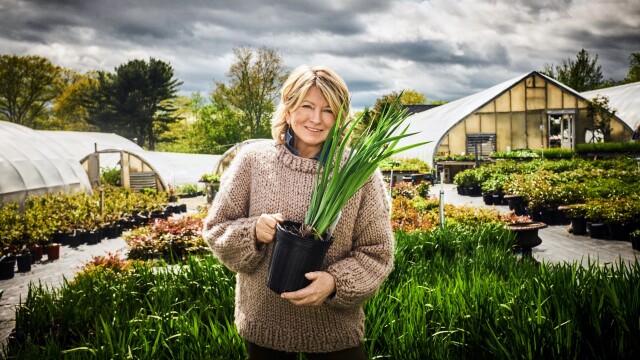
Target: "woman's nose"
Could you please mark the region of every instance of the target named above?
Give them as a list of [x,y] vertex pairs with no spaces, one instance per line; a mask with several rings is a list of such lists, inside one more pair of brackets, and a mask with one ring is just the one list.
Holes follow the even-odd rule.
[[321,111],[314,111],[311,117],[311,121],[314,123],[321,123],[321,118],[322,114]]

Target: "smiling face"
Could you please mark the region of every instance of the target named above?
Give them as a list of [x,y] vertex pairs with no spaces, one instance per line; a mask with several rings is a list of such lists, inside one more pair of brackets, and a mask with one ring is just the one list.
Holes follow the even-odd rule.
[[300,157],[310,158],[315,156],[322,148],[323,144],[336,120],[336,116],[331,108],[329,103],[316,86],[311,86],[303,99],[299,107],[292,111],[289,111],[286,116],[286,121],[292,131],[294,140],[294,146]]

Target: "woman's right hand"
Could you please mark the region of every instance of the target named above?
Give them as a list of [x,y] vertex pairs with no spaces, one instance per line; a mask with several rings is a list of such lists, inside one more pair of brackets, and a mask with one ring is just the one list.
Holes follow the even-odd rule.
[[275,238],[276,232],[276,228],[277,224],[284,221],[283,215],[280,212],[275,214],[262,214],[259,218],[256,224],[255,229],[257,241],[260,243],[268,243],[272,242]]

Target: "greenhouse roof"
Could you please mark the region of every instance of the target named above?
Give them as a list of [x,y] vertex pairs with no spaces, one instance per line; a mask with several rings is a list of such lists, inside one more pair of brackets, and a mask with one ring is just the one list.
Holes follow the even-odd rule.
[[[68,150],[79,163],[97,148],[98,151],[107,150],[124,150],[137,156],[151,165],[158,173],[164,184],[180,185],[197,183],[202,174],[212,172],[222,155],[215,155],[178,153],[146,151],[131,141],[121,136],[114,134],[91,132],[57,131],[38,131],[57,143],[62,147]],[[100,155],[100,163],[102,168],[108,167],[113,168],[117,166],[120,159],[118,154],[108,153]]]
[[543,74],[534,71],[510,79],[485,90],[422,112],[417,113],[408,117],[405,123],[409,126],[407,133],[420,133],[413,136],[400,140],[397,146],[400,147],[424,141],[432,141],[426,145],[420,146],[398,154],[398,157],[409,158],[418,158],[433,166],[436,149],[450,129],[470,116],[502,94],[528,77],[534,74],[552,82],[566,91],[580,97],[576,91]]
[[609,102],[612,108],[617,110],[616,115],[623,121],[633,130],[637,129],[640,124],[640,82],[633,83],[617,86],[590,91],[581,93],[582,96],[588,99],[592,99],[598,95],[603,95],[609,98]]
[[27,127],[4,121],[0,121],[0,201],[5,203],[17,201],[22,203],[28,196],[59,192],[68,193],[85,191],[90,193],[91,189],[88,177],[79,162],[72,160],[72,156],[64,149],[59,147],[42,134]]

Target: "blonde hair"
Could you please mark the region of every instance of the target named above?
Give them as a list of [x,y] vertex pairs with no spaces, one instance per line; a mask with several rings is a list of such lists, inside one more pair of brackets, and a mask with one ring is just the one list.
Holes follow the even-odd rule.
[[316,86],[328,102],[331,109],[337,118],[342,106],[342,116],[344,120],[348,117],[350,109],[350,102],[348,89],[346,84],[342,78],[332,70],[324,66],[317,66],[313,67],[304,65],[293,70],[283,85],[280,94],[280,101],[272,119],[272,124],[271,129],[273,138],[279,143],[285,143],[285,135],[289,126],[286,121],[287,112],[296,110],[301,104],[307,93],[312,86]]

